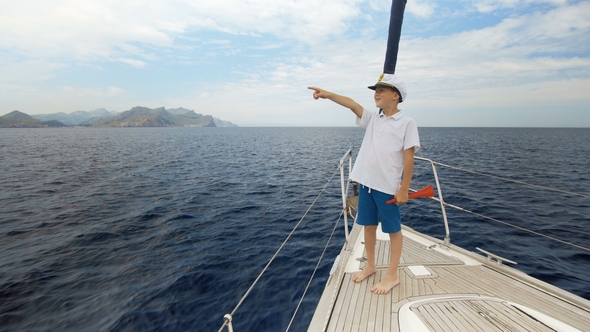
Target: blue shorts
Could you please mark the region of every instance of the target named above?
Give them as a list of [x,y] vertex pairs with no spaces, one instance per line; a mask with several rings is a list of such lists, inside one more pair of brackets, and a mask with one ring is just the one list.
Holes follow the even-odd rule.
[[377,226],[380,219],[382,226],[382,231],[385,233],[395,233],[401,231],[401,218],[400,207],[395,204],[386,204],[386,201],[392,199],[394,196],[360,185],[359,191],[358,212],[356,221],[359,225],[368,226]]

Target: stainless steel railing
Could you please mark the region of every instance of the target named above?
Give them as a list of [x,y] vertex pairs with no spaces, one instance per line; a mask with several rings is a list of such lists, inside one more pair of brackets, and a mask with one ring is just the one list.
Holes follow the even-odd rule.
[[345,181],[345,172],[344,167],[346,159],[348,158],[348,175],[346,178],[349,179],[352,167],[352,148],[350,148],[343,156],[340,160],[339,165],[341,185],[342,195],[342,199],[344,220],[344,224],[346,240],[348,243],[349,235],[348,218],[347,207],[347,203],[350,181]]
[[[343,155],[339,162],[340,177],[342,196],[342,202],[346,242],[349,238],[348,215],[347,211],[348,207],[347,204],[350,181],[347,181],[350,177],[352,166],[352,147]],[[449,247],[450,243],[450,231],[445,207],[446,203],[444,202],[435,162],[427,158],[415,157],[415,160],[427,162],[431,165],[436,185],[437,194],[438,198],[430,198],[437,201],[440,203],[440,204],[446,233],[443,244]],[[346,161],[348,158],[348,174],[345,176]]]

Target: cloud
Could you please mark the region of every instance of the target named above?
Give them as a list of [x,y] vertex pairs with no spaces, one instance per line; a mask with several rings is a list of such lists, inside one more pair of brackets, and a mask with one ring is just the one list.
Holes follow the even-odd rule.
[[[397,73],[405,79],[410,89],[408,101],[403,107],[435,109],[441,105],[450,105],[473,108],[484,105],[494,105],[499,107],[535,105],[567,103],[576,100],[589,100],[586,93],[590,79],[590,62],[588,40],[590,31],[590,3],[580,3],[575,5],[556,8],[545,13],[538,12],[505,19],[494,26],[442,36],[402,39]],[[337,106],[312,101],[306,86],[315,85],[352,97],[366,107],[373,107],[372,95],[365,87],[374,83],[381,69],[385,51],[385,41],[356,39],[316,45],[281,61],[267,64],[268,71],[256,70],[248,82],[231,86],[232,95],[246,108],[255,108],[257,117],[251,118],[249,113],[226,112],[222,106],[215,111],[242,124],[263,123],[275,123],[281,120],[297,124],[305,113],[310,119],[323,117],[323,113],[307,113],[301,109],[324,109],[333,117],[325,120],[334,125],[351,125],[350,121]],[[187,104],[212,103],[216,100],[222,100],[226,88],[210,86],[209,99],[185,100]],[[279,108],[284,111],[278,116],[275,110]]]
[[410,83],[420,86],[428,95],[437,96],[436,92],[446,93],[450,90],[461,90],[469,87],[502,86],[519,85],[541,80],[561,79],[571,77],[588,77],[590,65],[588,35],[590,35],[590,13],[590,3],[581,3],[577,5],[559,8],[546,13],[533,13],[519,17],[506,19],[495,26],[443,36],[402,40],[398,62],[400,70],[409,74]]
[[136,68],[142,68],[146,66],[147,64],[146,62],[134,59],[128,58],[119,58],[117,60],[123,63],[125,63],[132,66]]
[[55,77],[55,72],[64,68],[67,65],[58,61],[54,61],[50,59],[23,59],[17,55],[11,55],[0,52],[0,84],[15,84],[17,85],[29,83],[35,83],[45,81]]
[[418,17],[423,18],[427,18],[431,16],[434,12],[436,5],[429,1],[421,0],[416,0],[414,1],[409,1],[406,6],[406,10],[410,13]]
[[[334,34],[340,34],[346,30],[346,21],[360,14],[358,4],[364,2],[360,0],[328,0],[319,2],[314,0],[288,1],[255,0],[243,1],[220,0],[209,2],[187,2],[197,17],[190,22],[198,27],[221,31],[234,34],[254,33],[275,35],[284,38],[309,42],[315,42],[323,37]],[[214,23],[210,20],[214,18]]]
[[123,88],[112,86],[101,88],[93,88],[74,86],[49,87],[30,84],[0,84],[0,99],[2,102],[0,105],[0,115],[13,110],[18,110],[30,114],[43,114],[61,112],[70,113],[76,110],[92,110],[100,107],[104,107],[112,110],[122,108],[129,109],[125,103],[121,103],[119,98],[124,97],[127,93]]
[[[506,19],[495,26],[448,35],[423,38],[402,39],[398,61],[398,74],[406,77],[412,83],[427,87],[431,90],[451,85],[458,89],[477,86],[524,84],[543,79],[575,77],[575,71],[587,78],[590,64],[588,37],[590,33],[590,3],[582,3],[573,6],[558,8],[545,14],[534,13],[515,18]],[[300,79],[317,77],[349,87],[355,81],[379,71],[382,65],[385,51],[384,40],[359,40],[346,40],[341,43],[314,46],[307,55],[296,54],[291,63],[274,64],[275,71],[267,75],[276,78],[281,77],[280,73],[287,73]],[[363,64],[353,71],[345,69],[353,63]],[[338,52],[344,48],[348,52]]]
[[[347,29],[347,22],[360,13],[358,6],[363,0],[328,0],[320,2],[313,0],[290,1],[258,0],[237,1],[233,0],[199,1],[171,0],[145,2],[131,1],[92,1],[58,0],[49,2],[38,0],[23,1],[3,2],[0,6],[0,48],[7,67],[19,67],[22,63],[43,62],[53,64],[39,73],[32,73],[33,77],[49,79],[57,75],[56,71],[74,65],[102,65],[106,62],[123,63],[139,70],[164,57],[166,61],[189,64],[206,62],[202,58],[217,59],[220,55],[229,56],[241,53],[230,39],[242,36],[259,36],[260,45],[249,45],[250,49],[269,50],[300,43],[319,43],[328,36],[343,34]],[[16,72],[8,76],[5,70],[3,79],[15,83],[23,78]],[[267,43],[260,35],[274,36],[280,42]],[[204,51],[196,56],[189,53],[197,47]],[[211,37],[216,32],[220,33],[223,38]]]
[[92,97],[105,98],[109,98],[117,96],[125,92],[122,88],[117,87],[97,88],[86,88],[66,86],[60,89],[66,94],[80,99]]
[[[328,0],[324,1],[228,0],[205,1],[167,0],[148,2],[126,1],[122,2],[58,0],[48,2],[28,0],[24,2],[3,2],[0,6],[0,97],[11,104],[34,105],[25,98],[37,98],[35,105],[62,105],[69,99],[71,109],[115,108],[122,110],[141,104],[151,106],[184,106],[244,125],[326,123],[333,125],[352,125],[351,120],[339,106],[312,100],[306,87],[314,84],[350,96],[368,107],[373,106],[372,93],[365,87],[374,83],[382,69],[385,51],[385,32],[381,30],[389,16],[390,0]],[[448,5],[430,0],[415,0],[406,5],[407,21],[429,22],[430,26],[450,25],[457,31],[451,34],[441,31],[425,34],[415,29],[411,36],[402,34],[397,72],[405,78],[410,90],[404,107],[435,108],[438,100],[461,105],[466,98],[486,103],[486,95],[516,91],[519,96],[540,100],[532,91],[548,91],[545,82],[582,90],[590,74],[590,5],[587,1],[539,0],[458,1]],[[551,101],[579,100],[579,93],[544,94]],[[71,79],[79,69],[86,82],[103,82],[103,86],[84,87],[84,83]],[[483,22],[466,28],[462,24],[470,24],[476,7]],[[127,70],[138,74],[122,77],[119,72]],[[496,21],[500,23],[485,27],[486,18]],[[92,75],[99,71],[101,81],[92,81]],[[231,76],[231,84],[216,81]],[[143,83],[124,85],[134,79]]]
[[19,54],[31,57],[68,55],[83,59],[102,58],[119,58],[121,51],[141,57],[144,50],[140,45],[160,47],[174,47],[174,40],[191,29],[219,31],[236,35],[247,34],[269,34],[295,40],[312,42],[332,34],[339,34],[346,30],[346,21],[360,13],[357,6],[362,0],[328,0],[320,2],[313,0],[305,0],[294,2],[281,2],[270,0],[235,1],[231,0],[203,1],[188,1],[176,0],[145,2],[126,1],[122,2],[59,0],[51,1],[29,0],[2,3],[0,13],[0,48],[11,50]]
[[[97,57],[102,58],[110,56],[117,52],[117,48],[122,49],[129,53],[135,54],[140,53],[137,49],[129,49],[130,42],[142,43],[159,46],[170,46],[172,41],[167,32],[165,27],[160,27],[158,23],[145,18],[134,17],[134,7],[122,5],[118,8],[114,8],[113,3],[94,1],[61,1],[57,0],[50,3],[39,1],[13,2],[3,4],[0,16],[0,47],[28,57],[43,57],[70,56],[79,59],[87,59]],[[127,7],[125,11],[120,11],[121,7]]]
[[566,5],[568,2],[568,0],[472,0],[472,4],[474,8],[478,11],[482,13],[487,13],[492,12],[499,9],[505,9],[519,7],[523,7],[527,5],[550,5],[557,6]]

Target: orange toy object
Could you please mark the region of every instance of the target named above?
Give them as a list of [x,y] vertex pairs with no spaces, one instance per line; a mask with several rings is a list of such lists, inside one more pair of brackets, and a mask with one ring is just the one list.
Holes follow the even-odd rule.
[[[429,185],[415,192],[411,193],[408,195],[408,199],[411,199],[425,197],[434,197],[434,190],[432,186]],[[397,201],[395,197],[393,199],[386,201],[386,204],[392,204],[397,203]]]

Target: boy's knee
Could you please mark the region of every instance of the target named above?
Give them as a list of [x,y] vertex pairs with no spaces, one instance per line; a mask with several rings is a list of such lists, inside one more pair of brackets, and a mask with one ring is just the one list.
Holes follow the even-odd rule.
[[376,233],[378,226],[376,225],[364,225],[364,231],[367,233]]

